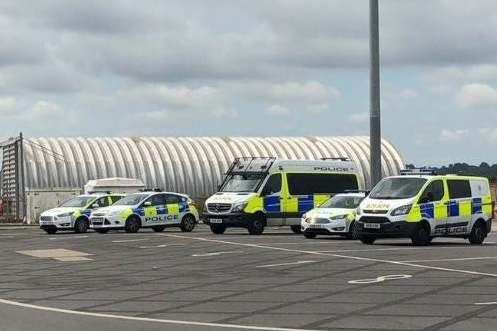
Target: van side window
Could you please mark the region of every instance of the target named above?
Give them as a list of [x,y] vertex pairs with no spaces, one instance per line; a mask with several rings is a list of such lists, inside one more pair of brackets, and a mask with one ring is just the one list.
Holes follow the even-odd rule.
[[279,174],[274,174],[270,176],[261,192],[261,196],[265,196],[280,192],[282,183],[281,174],[277,173]]
[[449,191],[450,200],[451,199],[453,199],[468,198],[472,196],[471,192],[471,188],[470,184],[468,180],[447,180]]
[[432,182],[431,182],[425,190],[422,195],[419,201],[419,203],[424,203],[440,201],[443,198],[444,194],[444,185],[442,180],[436,180]]
[[349,174],[309,173],[287,173],[289,192],[292,195],[304,195],[326,193],[330,194],[337,193],[343,193],[348,190],[358,190],[357,176]]

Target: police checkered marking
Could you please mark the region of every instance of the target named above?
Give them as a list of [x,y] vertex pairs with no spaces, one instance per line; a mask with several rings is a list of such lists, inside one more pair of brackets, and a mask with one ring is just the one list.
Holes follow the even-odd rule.
[[267,212],[280,212],[281,205],[280,202],[280,197],[278,196],[267,196],[263,198],[264,208]]
[[312,195],[306,195],[308,196],[303,196],[298,198],[298,211],[301,212],[306,212],[314,208],[314,196]]

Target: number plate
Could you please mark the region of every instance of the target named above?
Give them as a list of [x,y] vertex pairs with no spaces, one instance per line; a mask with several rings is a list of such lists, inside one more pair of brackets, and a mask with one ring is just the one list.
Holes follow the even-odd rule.
[[103,218],[99,217],[93,217],[95,218],[91,218],[91,222],[94,223],[92,222],[97,222],[99,223],[103,222]]
[[325,226],[321,224],[310,224],[309,227],[312,228],[318,229],[325,228]]
[[209,222],[211,223],[220,224],[218,223],[223,223],[223,220],[221,219],[209,219]]
[[364,228],[373,229],[379,229],[381,228],[381,224],[377,223],[364,223]]

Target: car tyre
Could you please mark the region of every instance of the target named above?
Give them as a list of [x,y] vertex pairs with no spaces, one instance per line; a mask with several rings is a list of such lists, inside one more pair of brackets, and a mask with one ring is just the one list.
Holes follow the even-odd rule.
[[483,223],[479,222],[474,225],[472,230],[468,238],[469,242],[473,245],[481,245],[485,239],[487,234],[486,227]]
[[135,217],[132,217],[128,219],[125,224],[125,232],[130,233],[136,233],[139,231],[140,227],[140,220]]
[[315,239],[317,235],[314,233],[304,232],[304,237],[307,239]]
[[370,245],[374,244],[375,240],[376,242],[376,237],[370,236],[359,236],[359,239],[363,244]]
[[86,219],[82,218],[78,219],[77,219],[75,223],[74,228],[75,233],[86,233],[89,227],[88,221]]
[[348,239],[355,240],[359,239],[359,236],[358,227],[357,227],[355,222],[352,222],[349,228],[349,233],[347,233],[346,238]]
[[223,234],[225,232],[226,228],[225,226],[217,224],[211,224],[210,227],[212,233],[219,235]]
[[250,235],[260,235],[264,232],[264,228],[265,226],[263,217],[259,216],[256,216],[249,225],[248,230]]
[[428,227],[422,223],[417,225],[412,234],[411,239],[412,243],[416,246],[425,246],[430,244],[431,240],[430,232]]
[[156,226],[151,228],[154,230],[152,231],[157,232],[162,232],[164,231],[166,227],[164,226]]
[[295,225],[291,226],[291,228],[292,232],[296,234],[300,234],[302,233],[301,226],[302,225]]
[[184,216],[180,224],[180,228],[182,232],[191,232],[194,230],[196,223],[195,217],[194,216],[189,214]]

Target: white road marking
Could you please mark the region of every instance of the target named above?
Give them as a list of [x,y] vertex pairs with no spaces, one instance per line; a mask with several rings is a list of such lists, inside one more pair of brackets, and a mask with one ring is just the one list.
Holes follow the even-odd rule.
[[71,250],[65,249],[46,249],[44,250],[33,250],[17,251],[17,253],[34,257],[43,258],[49,258],[64,262],[92,261],[92,259],[86,257],[93,255],[88,253]]
[[140,317],[127,316],[108,314],[87,312],[72,310],[55,308],[17,302],[9,300],[0,299],[0,303],[20,307],[66,314],[84,316],[118,319],[119,320],[126,320],[147,322],[167,324],[185,325],[203,327],[209,327],[231,329],[256,330],[275,331],[320,331],[318,330],[284,328],[274,327],[268,327],[244,325],[228,324],[203,322],[189,321],[165,319],[148,318]]
[[182,244],[160,244],[162,245],[152,246],[139,246],[140,249],[144,249],[157,248],[162,248],[174,246],[185,246]]
[[353,280],[347,282],[350,284],[367,284],[383,282],[389,280],[396,280],[410,278],[413,276],[411,275],[388,275],[384,276],[382,276],[375,278],[367,279]]
[[476,305],[497,305],[497,302],[476,302],[478,303],[473,303]]
[[428,269],[442,271],[475,275],[493,277],[497,277],[497,274],[479,272],[475,271],[459,269],[445,268],[440,267],[423,265],[419,264],[396,261],[387,260],[372,258],[354,256],[337,254],[325,253],[313,251],[309,251],[285,248],[262,245],[247,244],[234,242],[196,237],[183,236],[170,234],[160,234],[163,236],[186,239],[210,242],[215,242],[223,244],[233,245],[257,248],[299,253],[314,255],[327,256],[348,259],[363,261],[383,263],[398,265],[408,266],[416,268]]
[[256,266],[256,268],[265,268],[281,266],[295,265],[311,263],[316,263],[316,261],[296,261],[298,262],[293,262],[276,264],[262,265]]
[[68,236],[56,237],[52,237],[48,239],[50,240],[62,240],[73,239],[77,239],[88,238],[88,236],[84,235],[86,236]]
[[243,253],[243,251],[223,251],[221,252],[213,252],[209,253],[195,254],[191,255],[194,257],[202,257],[217,256],[225,254],[232,254],[239,253]]
[[150,239],[146,238],[142,238],[140,239],[133,239],[119,240],[115,240],[111,242],[113,243],[122,243],[131,242],[146,241]]
[[[338,250],[334,250],[316,251],[319,253],[332,253],[353,252],[366,252],[383,251],[387,251],[408,250],[426,250],[434,248],[432,247],[394,247],[392,248],[381,248],[373,249],[375,248],[363,249],[352,249]],[[446,247],[438,247],[435,249],[457,249],[461,247],[449,246],[448,246]]]
[[497,257],[471,257],[467,258],[457,258],[439,259],[435,259],[419,260],[399,261],[400,262],[410,263],[427,262],[443,262],[448,261],[446,262],[454,261],[458,261],[477,260],[490,260],[497,259]]

